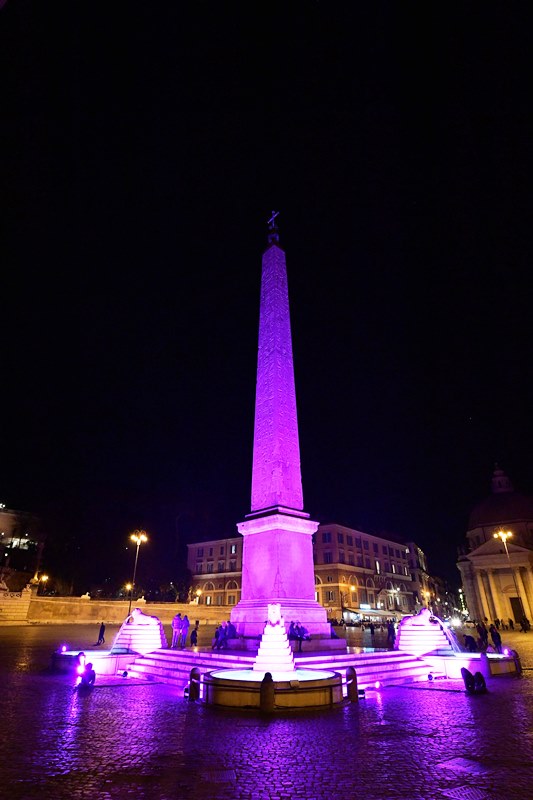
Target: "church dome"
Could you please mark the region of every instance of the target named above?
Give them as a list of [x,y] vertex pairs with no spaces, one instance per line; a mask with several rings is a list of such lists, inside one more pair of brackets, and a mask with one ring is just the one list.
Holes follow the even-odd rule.
[[514,491],[514,487],[505,473],[496,465],[491,482],[492,486],[492,494],[475,506],[469,516],[468,530],[492,525],[496,526],[502,524],[506,525],[515,521],[533,521],[533,497],[527,496]]

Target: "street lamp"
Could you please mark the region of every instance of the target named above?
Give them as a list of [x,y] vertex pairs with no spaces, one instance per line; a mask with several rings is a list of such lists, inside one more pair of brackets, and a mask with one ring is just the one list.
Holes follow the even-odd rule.
[[136,542],[136,554],[135,558],[133,576],[131,586],[129,604],[128,613],[129,617],[131,610],[133,590],[134,590],[138,558],[139,554],[140,544],[148,541],[148,538],[144,530],[135,530],[130,536],[131,541]]
[[426,606],[429,610],[429,602],[430,596],[431,596],[429,591],[425,590],[422,593],[425,598],[426,602]]
[[507,539],[513,536],[511,531],[505,532],[501,530],[493,534],[494,538],[499,538],[503,543],[509,566],[520,606],[521,612],[521,622],[525,615],[524,610],[516,579],[516,577],[513,569],[507,544]]
[[42,584],[43,588],[42,594],[45,594],[46,588],[46,584],[49,578],[49,576],[45,574],[39,578],[39,579]]

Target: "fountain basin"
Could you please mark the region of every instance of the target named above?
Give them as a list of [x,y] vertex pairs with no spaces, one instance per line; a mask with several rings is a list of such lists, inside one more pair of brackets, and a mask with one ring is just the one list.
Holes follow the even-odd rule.
[[[327,670],[298,669],[293,672],[271,672],[275,688],[275,708],[280,709],[292,709],[330,707],[343,702],[342,677],[339,673]],[[203,675],[203,701],[210,705],[238,708],[260,708],[260,691],[265,672],[255,670],[216,670]]]

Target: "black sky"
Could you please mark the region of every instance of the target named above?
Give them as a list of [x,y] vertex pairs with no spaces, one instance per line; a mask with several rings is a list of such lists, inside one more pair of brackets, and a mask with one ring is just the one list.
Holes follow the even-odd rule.
[[44,4],[8,0],[0,12],[2,71],[5,79],[3,167],[7,254],[2,307],[4,328],[2,502],[41,514],[51,541],[49,566],[83,582],[129,578],[126,533],[141,525],[152,537],[143,555],[146,572],[168,579],[184,540],[235,535],[235,525],[249,510],[261,255],[266,242],[266,220],[272,208],[280,209],[281,242],[287,253],[305,505],[314,518],[414,538],[428,551],[432,570],[456,580],[455,558],[471,506],[488,493],[494,462],[499,462],[521,490],[531,494],[533,485],[530,263],[531,175],[530,29],[523,4],[278,3]]

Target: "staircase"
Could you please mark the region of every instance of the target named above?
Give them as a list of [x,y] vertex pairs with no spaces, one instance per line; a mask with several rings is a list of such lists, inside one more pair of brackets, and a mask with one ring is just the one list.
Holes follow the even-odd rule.
[[[378,680],[382,686],[399,685],[416,681],[426,680],[429,672],[436,673],[424,661],[412,654],[398,651],[357,652],[351,649],[343,654],[331,652],[295,655],[296,668],[328,670],[337,671],[344,675],[346,668],[350,666],[355,668],[359,688],[371,688]],[[161,649],[134,659],[127,668],[128,676],[176,686],[181,689],[188,685],[191,670],[196,667],[201,674],[218,669],[253,669],[255,654],[246,652],[173,650]]]
[[413,617],[408,620],[406,625],[402,620],[396,639],[396,647],[399,651],[419,656],[427,655],[454,656],[455,652],[445,632],[439,622],[428,622],[423,618]]

